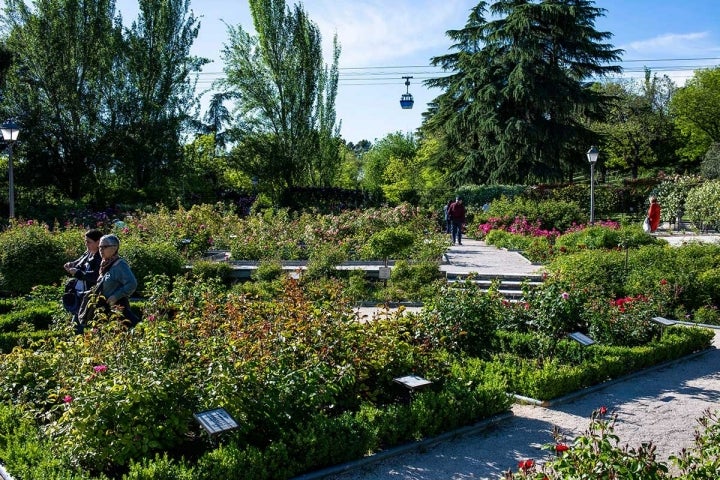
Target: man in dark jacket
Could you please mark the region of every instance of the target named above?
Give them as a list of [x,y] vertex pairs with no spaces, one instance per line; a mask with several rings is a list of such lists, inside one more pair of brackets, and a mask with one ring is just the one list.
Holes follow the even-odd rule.
[[450,206],[448,210],[449,217],[452,223],[452,234],[453,244],[462,245],[461,238],[463,227],[466,221],[466,211],[461,198],[457,197],[455,201]]

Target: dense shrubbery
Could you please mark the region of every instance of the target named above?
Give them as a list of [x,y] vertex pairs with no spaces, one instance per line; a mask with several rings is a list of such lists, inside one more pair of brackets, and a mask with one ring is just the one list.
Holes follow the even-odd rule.
[[[531,238],[526,249],[539,248],[538,238],[557,251],[548,267],[553,274],[539,288],[526,285],[520,302],[505,301],[494,286],[485,293],[473,282],[440,283],[437,261],[449,241],[434,230],[433,217],[404,206],[391,209],[346,213],[335,217],[270,210],[242,221],[215,206],[137,215],[111,227],[122,237],[123,250],[145,283],[144,321],[129,332],[111,317],[98,322],[82,336],[74,335],[57,305],[50,315],[52,334],[34,345],[24,340],[0,362],[0,400],[10,406],[0,409],[0,456],[13,472],[31,478],[239,478],[285,478],[466,424],[508,409],[507,391],[543,400],[706,347],[712,334],[700,329],[669,328],[660,334],[648,317],[698,309],[708,319],[718,301],[717,247],[693,245],[672,249],[663,245],[646,245],[636,226],[617,229],[600,226],[568,234],[561,256],[554,235],[531,237],[523,234],[543,227],[534,220],[509,220],[517,231],[490,234]],[[333,268],[344,259],[399,256],[387,285],[376,281],[373,299],[394,300],[421,298],[426,306],[420,314],[395,315],[360,324],[350,306],[368,292],[367,277]],[[229,264],[199,261],[202,252],[211,247],[230,248],[234,255],[245,252],[261,260],[253,282],[230,285],[227,276]],[[216,406],[225,407],[242,426],[214,446],[194,421],[191,413]],[[407,393],[392,381],[396,376],[418,374],[434,383],[408,400]],[[82,237],[82,229],[69,228],[62,232],[42,231],[66,255]],[[285,275],[280,260],[308,259],[308,269],[295,280]],[[575,330],[594,335],[602,344],[583,349],[565,337]],[[57,298],[58,286],[33,289],[37,299]],[[558,203],[557,224],[567,223],[569,209]],[[0,317],[15,325],[36,322],[12,320],[15,306]],[[184,260],[195,262],[196,270],[183,273]],[[13,239],[26,233],[10,230],[1,235]],[[38,423],[21,420],[19,412]]]

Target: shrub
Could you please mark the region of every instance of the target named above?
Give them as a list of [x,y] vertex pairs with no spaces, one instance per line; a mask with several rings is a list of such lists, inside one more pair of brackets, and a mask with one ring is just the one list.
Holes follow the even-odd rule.
[[367,259],[373,259],[406,258],[409,256],[410,250],[415,240],[415,235],[405,227],[391,227],[372,234],[363,248],[363,257]]
[[150,277],[157,275],[166,275],[172,278],[183,273],[185,263],[180,253],[173,244],[166,242],[160,243],[142,244],[133,239],[121,245],[120,253],[128,262],[138,282],[137,293],[143,292]]
[[[663,181],[652,190],[652,194],[656,195],[661,206],[661,220],[674,222],[679,212],[681,217],[686,210],[686,200],[689,192],[696,187],[703,183],[703,179],[697,176],[683,175],[677,175]],[[645,202],[648,202],[646,197]]]
[[711,180],[720,179],[720,142],[715,142],[710,145],[701,164],[701,172],[704,177]]
[[401,260],[396,262],[391,272],[390,281],[384,295],[391,299],[411,301],[423,301],[430,298],[436,293],[437,285],[437,281],[443,279],[443,274],[439,269],[438,263],[428,262],[411,263],[406,261]]
[[206,280],[211,278],[215,278],[227,284],[231,282],[233,270],[231,265],[226,262],[220,262],[199,260],[192,263],[192,276],[200,280]]
[[56,283],[63,274],[62,266],[67,259],[61,244],[56,241],[46,225],[39,225],[32,221],[23,224],[12,223],[10,227],[0,234],[0,288],[15,294],[28,294],[35,285]]
[[647,344],[654,338],[658,338],[662,327],[650,319],[659,314],[658,301],[651,297],[643,295],[638,295],[619,298],[610,302],[599,300],[589,305],[589,309],[585,314],[588,320],[590,336],[598,342],[610,345],[634,346]]
[[503,306],[502,299],[495,286],[486,292],[481,291],[478,285],[470,278],[462,283],[446,285],[441,288],[435,298],[428,302],[420,315],[421,333],[431,344],[453,351],[463,352],[472,356],[482,356],[488,348],[492,334],[499,323]]
[[586,216],[581,210],[577,203],[552,200],[538,201],[526,198],[518,198],[510,199],[503,197],[492,202],[488,215],[505,219],[526,218],[533,221],[538,220],[542,229],[563,231],[575,224],[583,222]]
[[571,254],[556,256],[547,267],[548,271],[554,273],[564,282],[576,285],[583,285],[596,292],[598,296],[602,296],[615,298],[624,295],[626,271],[624,253],[616,250],[611,251],[599,250],[586,250]]
[[487,235],[485,239],[486,243],[490,245],[493,245],[499,248],[504,248],[510,250],[515,250],[522,251],[527,249],[532,243],[532,238],[521,234],[512,233],[502,230],[491,230]]
[[686,214],[696,226],[702,229],[713,228],[717,230],[720,226],[720,180],[712,180],[692,189],[687,195],[685,203],[685,210]]
[[303,279],[306,280],[335,277],[337,273],[336,267],[347,260],[347,253],[343,247],[332,244],[322,244],[314,247],[310,253]]
[[283,266],[281,261],[276,259],[274,260],[271,259],[259,262],[256,270],[254,271],[252,276],[254,280],[262,282],[267,282],[280,279],[284,274]]
[[16,310],[4,315],[0,316],[0,332],[10,332],[18,330],[22,325],[26,325],[35,330],[44,330],[48,329],[57,310],[57,306],[48,306],[32,305],[27,308]]

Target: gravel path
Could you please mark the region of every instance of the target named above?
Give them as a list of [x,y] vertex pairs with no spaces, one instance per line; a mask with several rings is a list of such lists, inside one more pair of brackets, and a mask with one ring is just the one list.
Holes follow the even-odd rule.
[[669,455],[679,453],[682,447],[691,447],[697,422],[705,410],[717,408],[720,399],[720,333],[715,333],[714,348],[703,353],[621,379],[549,408],[527,405],[514,405],[512,415],[492,425],[452,439],[416,449],[378,462],[349,468],[346,472],[323,477],[334,480],[434,480],[499,479],[508,468],[516,470],[518,461],[529,458],[540,460],[548,454],[539,447],[552,441],[551,432],[556,425],[570,440],[587,429],[591,412],[602,405],[618,415],[615,431],[619,436],[621,445],[639,446],[641,442],[652,441],[661,460],[667,460]]

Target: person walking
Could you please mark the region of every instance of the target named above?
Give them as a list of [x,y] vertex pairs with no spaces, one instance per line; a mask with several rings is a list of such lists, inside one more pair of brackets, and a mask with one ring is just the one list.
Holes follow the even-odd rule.
[[461,198],[457,197],[455,201],[450,205],[448,211],[452,226],[452,235],[453,245],[462,245],[462,230],[466,220],[466,210]]
[[656,196],[651,196],[649,200],[650,200],[650,204],[647,215],[649,221],[650,227],[650,232],[652,233],[656,231],[660,224],[661,212],[660,205]]
[[449,199],[443,208],[444,214],[445,228],[445,232],[449,234],[453,233],[452,232],[452,224],[449,215],[449,210],[450,206],[453,202],[452,199]]
[[99,270],[99,277],[98,281],[100,292],[105,298],[110,307],[117,306],[121,307],[123,316],[130,327],[134,327],[140,320],[133,312],[130,306],[129,299],[137,287],[137,281],[127,261],[118,254],[120,243],[119,238],[113,234],[102,236],[99,243],[99,249],[102,259]]
[[84,239],[86,250],[78,259],[65,263],[63,267],[68,274],[74,278],[66,287],[66,295],[63,296],[63,302],[66,309],[73,314],[72,322],[77,326],[77,310],[86,291],[93,287],[96,283],[98,277],[101,260],[98,247],[102,232],[96,229],[92,229],[85,232]]

